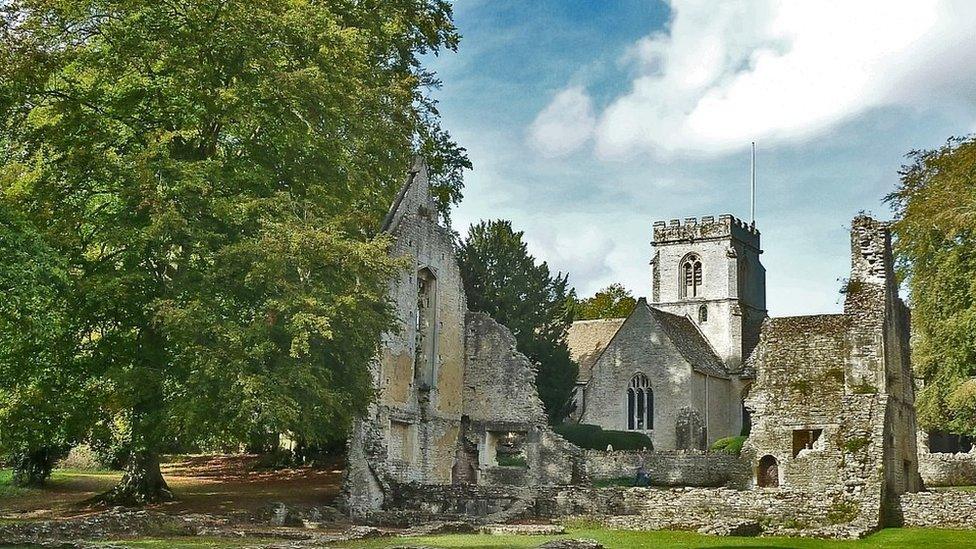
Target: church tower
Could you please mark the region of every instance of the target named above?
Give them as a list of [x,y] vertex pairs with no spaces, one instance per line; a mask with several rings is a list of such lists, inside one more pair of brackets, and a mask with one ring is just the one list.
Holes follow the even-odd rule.
[[658,221],[653,224],[652,293],[652,306],[663,311],[691,318],[729,369],[738,369],[757,343],[762,322],[766,315],[765,269],[760,261],[760,233],[754,226],[725,213],[718,217],[686,218],[683,223],[675,218],[669,222]]

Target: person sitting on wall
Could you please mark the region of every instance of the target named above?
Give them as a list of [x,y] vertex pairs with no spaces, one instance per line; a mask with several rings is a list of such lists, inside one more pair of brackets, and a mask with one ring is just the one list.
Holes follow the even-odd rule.
[[640,487],[644,486],[648,486],[650,484],[649,477],[643,463],[641,463],[638,467],[636,472],[636,476],[634,486]]

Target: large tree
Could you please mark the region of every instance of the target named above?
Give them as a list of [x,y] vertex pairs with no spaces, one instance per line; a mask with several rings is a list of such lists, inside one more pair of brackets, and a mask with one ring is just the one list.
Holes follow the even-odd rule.
[[910,292],[913,338],[912,360],[915,373],[924,383],[917,397],[919,420],[922,427],[960,434],[976,435],[976,137],[953,139],[941,148],[909,153],[910,163],[903,168],[899,188],[887,198],[897,215],[893,230],[896,237],[895,249],[901,274],[906,277]]
[[159,470],[158,455],[168,443],[232,443],[259,431],[288,432],[311,443],[340,434],[371,397],[367,364],[376,351],[378,337],[393,321],[384,288],[399,266],[387,254],[388,240],[377,229],[415,151],[432,156],[442,214],[460,197],[460,169],[468,164],[463,152],[439,126],[434,104],[425,93],[437,82],[420,64],[419,55],[457,46],[458,39],[447,0],[245,2],[237,0],[13,0],[0,3],[0,157],[3,206],[23,211],[32,229],[65,265],[80,349],[87,384],[98,388],[99,416],[125,421],[129,459],[124,477],[109,499],[142,504],[171,496]]
[[575,309],[575,319],[582,320],[620,318],[629,316],[636,305],[636,301],[631,292],[619,283],[614,283],[598,291],[591,297],[579,300]]
[[545,262],[539,263],[529,254],[521,232],[513,231],[510,221],[494,220],[472,225],[458,249],[458,257],[469,309],[486,313],[511,330],[516,339],[518,349],[538,366],[536,385],[550,422],[559,424],[572,410],[572,398],[578,373],[578,365],[571,359],[565,339],[567,330],[572,321],[573,290],[568,286],[568,275],[557,274],[553,276]]

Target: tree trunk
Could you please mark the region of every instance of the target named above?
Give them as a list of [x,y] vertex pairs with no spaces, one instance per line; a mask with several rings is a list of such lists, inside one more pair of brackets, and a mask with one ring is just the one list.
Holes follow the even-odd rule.
[[47,447],[23,452],[16,455],[12,480],[13,485],[24,487],[38,487],[43,485],[49,477],[54,466],[63,453],[58,449]]
[[173,496],[161,473],[158,455],[152,452],[144,451],[139,451],[131,453],[123,476],[119,484],[113,490],[99,498],[101,501],[115,505],[132,506],[139,506],[172,500]]

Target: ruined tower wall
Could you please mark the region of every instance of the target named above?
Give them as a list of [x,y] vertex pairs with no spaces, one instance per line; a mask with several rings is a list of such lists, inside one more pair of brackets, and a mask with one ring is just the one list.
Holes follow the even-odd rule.
[[757,483],[769,483],[760,461],[768,454],[776,457],[780,486],[814,492],[840,485],[859,507],[856,521],[872,528],[897,520],[895,509],[898,494],[919,489],[915,436],[914,398],[908,352],[908,310],[898,297],[891,253],[890,232],[886,224],[861,215],[853,221],[851,235],[852,273],[845,289],[844,314],[770,319],[764,324],[760,341],[749,364],[757,370],[756,382],[748,402],[757,421],[742,454],[754,464]]

